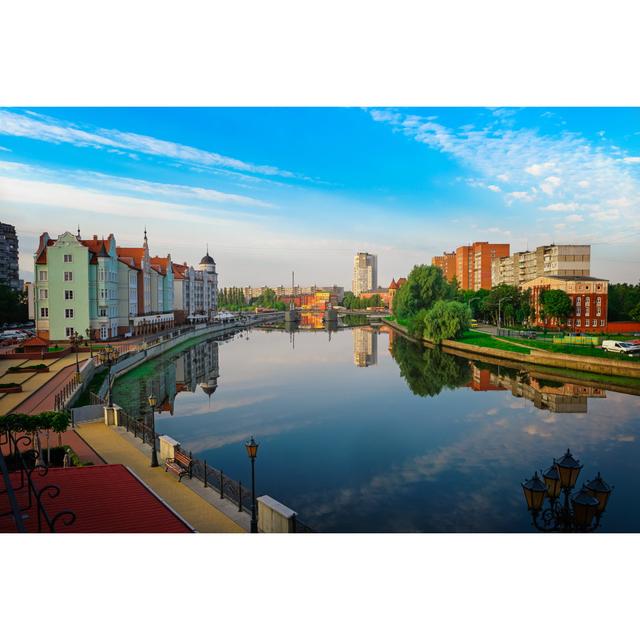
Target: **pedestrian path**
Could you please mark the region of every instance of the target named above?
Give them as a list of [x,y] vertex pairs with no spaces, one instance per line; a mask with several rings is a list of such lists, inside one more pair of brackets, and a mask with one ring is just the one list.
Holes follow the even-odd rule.
[[165,472],[163,467],[151,468],[149,456],[144,454],[125,434],[121,434],[114,428],[107,426],[102,422],[85,422],[77,425],[76,429],[81,438],[109,464],[123,464],[128,467],[164,501],[199,532],[222,533],[241,533],[245,530],[203,498],[179,481],[175,475]]

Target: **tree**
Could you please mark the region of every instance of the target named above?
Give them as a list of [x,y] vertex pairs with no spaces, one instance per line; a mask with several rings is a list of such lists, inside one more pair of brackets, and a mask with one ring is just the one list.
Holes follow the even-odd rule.
[[426,348],[421,345],[399,337],[393,342],[392,355],[399,367],[401,377],[405,379],[408,386],[414,395],[425,396],[436,396],[445,388],[453,389],[467,385],[471,378],[471,372],[468,361],[445,353],[440,348]]
[[431,265],[415,265],[408,277],[406,283],[402,285],[395,295],[393,301],[393,312],[400,319],[407,319],[413,316],[422,309],[429,309],[436,301],[452,299],[455,294],[455,289],[444,277],[441,269]]
[[567,293],[561,290],[555,289],[542,291],[540,299],[545,318],[555,318],[560,325],[564,324],[571,313],[573,309],[571,299]]
[[629,315],[631,319],[635,321],[640,322],[640,302],[639,302],[629,311]]
[[4,284],[0,284],[0,324],[5,323],[19,323],[26,322],[28,318],[28,313],[26,293],[21,291],[17,291]]
[[440,300],[434,304],[432,308],[427,311],[424,317],[424,337],[439,345],[443,340],[455,338],[461,336],[464,331],[468,330],[470,322],[471,316],[468,306],[456,301],[446,301]]
[[608,288],[608,317],[609,321],[627,321],[633,319],[631,312],[640,304],[640,283],[636,285],[632,285],[627,283],[619,283],[617,284],[610,284]]

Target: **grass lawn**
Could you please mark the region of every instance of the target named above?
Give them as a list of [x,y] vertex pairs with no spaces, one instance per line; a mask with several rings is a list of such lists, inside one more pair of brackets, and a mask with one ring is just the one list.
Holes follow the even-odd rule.
[[537,339],[507,338],[507,339],[516,343],[521,344],[551,352],[565,354],[627,361],[632,360],[638,360],[638,358],[631,358],[627,355],[615,353],[610,353],[592,346],[588,346],[563,344],[554,344],[548,341],[536,340]]
[[531,353],[529,349],[504,342],[496,339],[492,336],[482,332],[470,331],[466,331],[461,338],[457,339],[457,341],[463,343],[481,347],[486,347],[527,354]]

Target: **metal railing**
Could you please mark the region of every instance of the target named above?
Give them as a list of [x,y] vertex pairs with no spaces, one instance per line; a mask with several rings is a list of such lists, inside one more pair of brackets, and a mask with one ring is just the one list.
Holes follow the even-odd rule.
[[62,389],[55,394],[54,401],[54,408],[56,411],[60,411],[64,409],[67,401],[76,391],[82,384],[82,382],[76,372],[71,379],[64,385]]
[[[17,436],[9,431],[5,436],[5,441],[0,444],[8,444],[13,464],[8,465],[0,447],[0,476],[2,483],[0,490],[0,503],[4,503],[2,496],[6,495],[9,509],[0,513],[0,519],[12,516],[16,533],[27,533],[26,522],[35,514],[35,530],[39,533],[47,530],[54,534],[59,521],[65,526],[71,526],[76,520],[76,514],[69,510],[62,510],[51,516],[43,503],[43,497],[54,499],[60,495],[60,486],[45,481],[36,483],[33,478],[46,478],[49,468],[40,458],[40,452],[34,448],[27,448],[34,442],[33,437],[27,435]],[[14,467],[11,471],[8,466]]]

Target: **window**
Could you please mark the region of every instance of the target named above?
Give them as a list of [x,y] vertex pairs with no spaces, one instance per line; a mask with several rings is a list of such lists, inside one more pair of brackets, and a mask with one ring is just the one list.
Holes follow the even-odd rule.
[[48,279],[48,274],[47,270],[43,270],[39,271],[39,280],[42,281],[47,281]]
[[605,326],[605,322],[604,320],[600,320],[600,326],[603,327]]
[[73,336],[75,332],[73,327],[66,327],[65,330],[65,334],[67,338],[71,337]]
[[64,294],[65,296],[65,300],[72,300],[74,297],[73,292],[74,294],[73,290],[65,290]]
[[601,303],[601,296],[598,296],[596,300],[597,305],[600,305]]
[[72,281],[73,279],[73,272],[65,271],[64,274],[64,281]]
[[65,308],[65,317],[68,318],[73,318],[74,316],[74,310],[72,309],[67,308],[66,310]]
[[40,317],[43,318],[48,318],[49,314],[49,310],[48,307],[41,307],[40,310]]
[[64,259],[63,257],[64,263],[70,263],[74,260],[72,260],[72,255],[70,254],[64,254]]
[[108,327],[103,326],[103,327],[100,328],[100,337],[101,339],[105,339],[108,338]]
[[582,320],[578,319],[576,321],[576,326],[579,327],[581,326],[581,321]]
[[104,317],[108,316],[107,315],[107,311],[106,307],[103,307],[99,308],[99,316]]
[[39,292],[39,299],[42,300],[48,299],[48,289],[40,289]]

